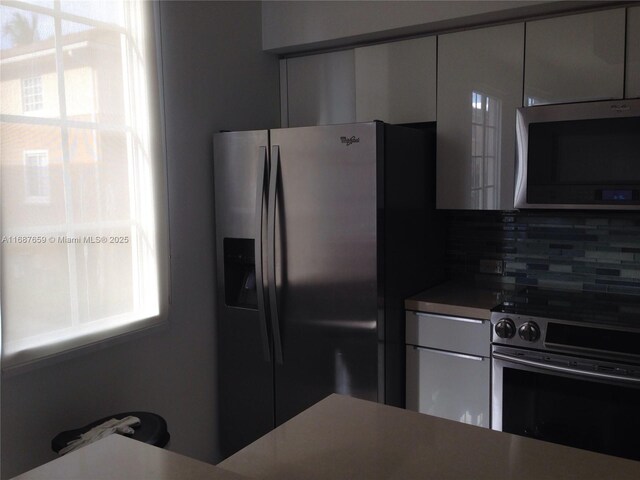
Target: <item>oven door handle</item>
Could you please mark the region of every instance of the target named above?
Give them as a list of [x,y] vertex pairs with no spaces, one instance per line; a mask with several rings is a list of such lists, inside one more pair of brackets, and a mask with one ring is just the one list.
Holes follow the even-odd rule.
[[535,367],[538,367],[543,369],[576,375],[592,377],[601,379],[628,382],[640,384],[640,378],[609,374],[608,373],[596,372],[575,369],[568,367],[553,365],[533,360],[524,359],[501,353],[495,352],[492,354],[492,358],[518,364]]

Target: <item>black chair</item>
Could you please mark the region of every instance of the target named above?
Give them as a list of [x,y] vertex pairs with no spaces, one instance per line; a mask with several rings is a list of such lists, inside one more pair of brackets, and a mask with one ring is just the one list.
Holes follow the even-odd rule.
[[126,435],[130,438],[162,448],[167,445],[170,438],[166,422],[163,417],[153,413],[147,412],[125,412],[108,416],[80,428],[64,431],[58,434],[52,439],[51,446],[53,451],[57,453],[62,449],[67,446],[68,442],[79,438],[81,434],[85,433],[91,429],[113,418],[120,420],[128,416],[133,416],[140,419],[140,425],[132,428],[136,431],[131,435]]

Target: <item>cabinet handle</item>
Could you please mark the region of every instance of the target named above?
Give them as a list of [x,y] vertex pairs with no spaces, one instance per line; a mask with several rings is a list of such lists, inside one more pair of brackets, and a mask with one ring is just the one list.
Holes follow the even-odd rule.
[[485,357],[467,354],[464,354],[447,351],[429,348],[424,347],[414,346],[414,350],[423,350],[434,353],[440,354],[466,359],[477,361],[484,361]]
[[450,316],[428,313],[418,312],[414,312],[415,315],[419,317],[429,317],[444,320],[448,320],[469,323],[479,324],[483,324],[488,320],[459,317]]

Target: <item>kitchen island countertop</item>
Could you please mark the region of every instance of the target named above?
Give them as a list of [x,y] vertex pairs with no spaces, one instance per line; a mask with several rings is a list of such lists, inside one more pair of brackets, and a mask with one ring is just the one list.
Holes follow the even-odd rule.
[[184,480],[249,480],[242,476],[200,461],[117,434],[112,434],[94,443],[85,446],[18,476],[11,480]]
[[570,479],[578,480],[612,478],[619,480],[640,478],[640,462],[600,454],[464,424],[384,405],[333,394],[219,464],[224,469],[251,477],[267,480],[332,480],[351,479],[382,480],[511,479],[515,480]]

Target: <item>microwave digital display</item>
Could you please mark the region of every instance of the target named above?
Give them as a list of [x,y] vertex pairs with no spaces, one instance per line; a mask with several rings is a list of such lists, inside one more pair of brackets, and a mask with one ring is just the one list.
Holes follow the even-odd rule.
[[606,201],[630,201],[635,199],[634,190],[600,190],[600,199]]

